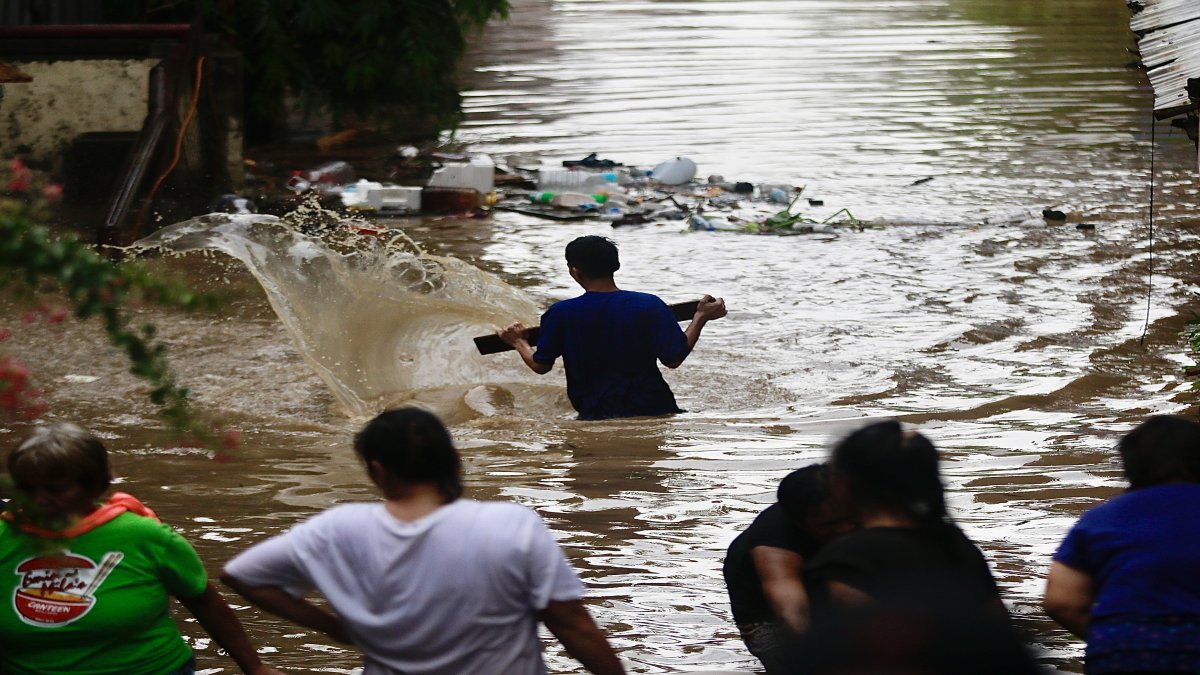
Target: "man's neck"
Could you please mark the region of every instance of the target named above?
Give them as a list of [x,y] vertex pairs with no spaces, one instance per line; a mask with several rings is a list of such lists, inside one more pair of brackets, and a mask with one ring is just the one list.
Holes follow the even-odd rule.
[[612,277],[597,279],[583,278],[579,280],[579,284],[585,291],[592,292],[611,292],[619,290]]

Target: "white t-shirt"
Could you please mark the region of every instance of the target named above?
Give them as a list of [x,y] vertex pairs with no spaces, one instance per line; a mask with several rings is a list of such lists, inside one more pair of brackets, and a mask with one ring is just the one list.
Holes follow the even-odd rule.
[[225,566],[226,573],[251,586],[282,586],[297,594],[317,588],[341,618],[365,656],[364,675],[380,675],[388,673],[540,675],[546,673],[536,614],[552,601],[579,600],[585,589],[537,513],[517,504],[460,499],[413,523],[401,522],[390,515],[382,502],[348,504],[334,507],[238,555]]

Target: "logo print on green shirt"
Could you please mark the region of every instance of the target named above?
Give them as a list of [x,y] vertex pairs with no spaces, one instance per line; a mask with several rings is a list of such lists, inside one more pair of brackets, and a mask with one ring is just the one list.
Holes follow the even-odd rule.
[[66,552],[29,558],[18,565],[15,572],[23,577],[14,594],[13,603],[19,617],[27,624],[45,627],[54,627],[66,625],[86,615],[95,603],[95,592],[124,556],[119,552],[111,552],[105,555],[99,565],[87,557]]

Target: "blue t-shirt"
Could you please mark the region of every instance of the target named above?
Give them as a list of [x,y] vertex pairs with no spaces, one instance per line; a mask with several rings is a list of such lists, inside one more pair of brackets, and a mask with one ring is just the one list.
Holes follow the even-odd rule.
[[1087,511],[1072,528],[1054,555],[1054,560],[1089,574],[1096,583],[1087,644],[1087,673],[1141,670],[1200,672],[1200,557],[1200,484],[1179,483],[1132,490]]
[[553,304],[541,318],[540,336],[533,360],[550,365],[561,355],[566,369],[568,397],[582,420],[670,414],[681,412],[656,363],[681,362],[689,353],[687,339],[670,309],[662,300],[651,294],[620,290],[609,292],[591,292]]

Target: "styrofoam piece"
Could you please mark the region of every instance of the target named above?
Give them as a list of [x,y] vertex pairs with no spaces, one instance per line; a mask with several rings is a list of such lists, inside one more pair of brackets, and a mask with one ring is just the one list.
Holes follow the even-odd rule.
[[427,186],[434,187],[452,187],[475,188],[482,196],[494,191],[494,183],[495,165],[490,156],[485,155],[471,156],[469,163],[448,164],[434,171],[427,182]]
[[379,212],[392,211],[410,211],[415,212],[420,211],[422,187],[383,187],[367,190],[365,203],[369,208]]

